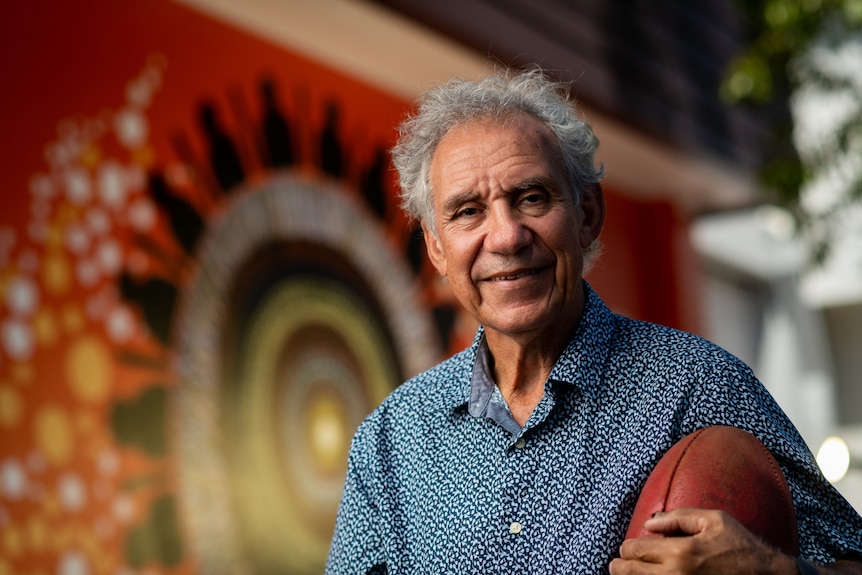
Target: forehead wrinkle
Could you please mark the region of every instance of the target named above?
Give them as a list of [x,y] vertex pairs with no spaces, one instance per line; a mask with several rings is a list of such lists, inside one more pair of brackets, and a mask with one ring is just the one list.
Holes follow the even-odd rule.
[[[481,191],[486,184],[495,185],[509,194],[536,186],[557,190],[567,182],[559,182],[550,172],[560,167],[557,156],[557,147],[544,126],[533,126],[531,121],[518,133],[511,134],[512,130],[518,130],[521,120],[528,120],[532,117],[515,114],[501,121],[490,118],[483,118],[455,126],[440,141],[429,165],[429,183],[435,195],[448,195],[438,186],[440,177],[447,181],[445,187],[453,194],[440,204],[443,213],[451,213],[464,203],[479,199],[483,196]],[[490,150],[483,146],[483,134],[490,130],[500,130],[510,131],[511,139]],[[465,139],[465,130],[478,130]],[[459,143],[452,148],[452,137],[459,138]],[[445,147],[446,161],[439,154]]]

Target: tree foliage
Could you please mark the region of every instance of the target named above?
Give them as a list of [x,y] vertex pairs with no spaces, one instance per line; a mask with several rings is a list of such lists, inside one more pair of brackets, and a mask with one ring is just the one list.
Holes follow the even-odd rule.
[[[761,173],[761,181],[777,203],[789,209],[796,219],[800,230],[809,239],[814,260],[822,263],[829,254],[836,221],[846,209],[862,201],[862,0],[743,0],[738,4],[750,27],[751,39],[745,50],[732,61],[721,89],[724,100],[737,105],[763,105],[789,100],[794,113],[772,116],[772,136]],[[809,121],[812,114],[822,120]]]

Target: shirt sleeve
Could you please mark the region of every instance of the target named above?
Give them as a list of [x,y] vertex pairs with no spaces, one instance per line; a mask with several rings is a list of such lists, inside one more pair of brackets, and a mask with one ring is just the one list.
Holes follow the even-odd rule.
[[354,439],[348,459],[348,469],[343,492],[337,516],[336,524],[325,571],[326,575],[383,575],[387,573],[384,551],[384,542],[379,505],[380,490],[370,462],[374,460],[373,453],[362,439],[361,430]]
[[793,497],[799,531],[801,556],[821,563],[829,563],[845,557],[859,556],[862,551],[862,518],[821,474],[808,447],[796,429],[769,393],[747,368],[737,368],[731,364],[729,371],[722,370],[718,377],[704,387],[702,392],[710,398],[698,403],[706,404],[719,398],[711,407],[711,418],[717,413],[722,420],[707,423],[725,423],[745,429],[758,437],[776,458],[782,469]]

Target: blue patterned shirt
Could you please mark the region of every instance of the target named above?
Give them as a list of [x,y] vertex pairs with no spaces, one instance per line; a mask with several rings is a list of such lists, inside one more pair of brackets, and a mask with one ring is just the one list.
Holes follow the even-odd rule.
[[501,423],[499,398],[473,385],[474,378],[482,379],[484,334],[480,328],[473,346],[399,386],[361,425],[352,442],[346,481],[326,571],[330,574],[568,573],[587,574],[607,573],[609,561],[616,556],[639,492],[656,461],[679,439],[700,428],[718,424],[733,425],[755,434],[773,453],[787,477],[798,514],[802,556],[825,563],[862,549],[862,519],[820,474],[802,438],[747,366],[722,349],[694,335],[614,315],[589,287],[585,314],[546,382],[545,394],[524,427]]

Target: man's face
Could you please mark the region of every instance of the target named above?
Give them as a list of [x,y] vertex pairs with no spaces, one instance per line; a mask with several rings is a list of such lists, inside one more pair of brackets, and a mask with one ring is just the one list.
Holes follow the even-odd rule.
[[481,119],[456,127],[442,139],[432,159],[430,174],[436,218],[436,230],[424,229],[430,259],[440,274],[447,277],[456,297],[488,331],[511,337],[527,336],[555,329],[571,329],[571,323],[564,327],[565,321],[575,319],[582,306],[583,250],[597,238],[603,221],[604,205],[599,192],[593,197],[586,196],[581,207],[576,207],[573,194],[551,133],[541,122],[526,114],[517,114],[506,120]]

